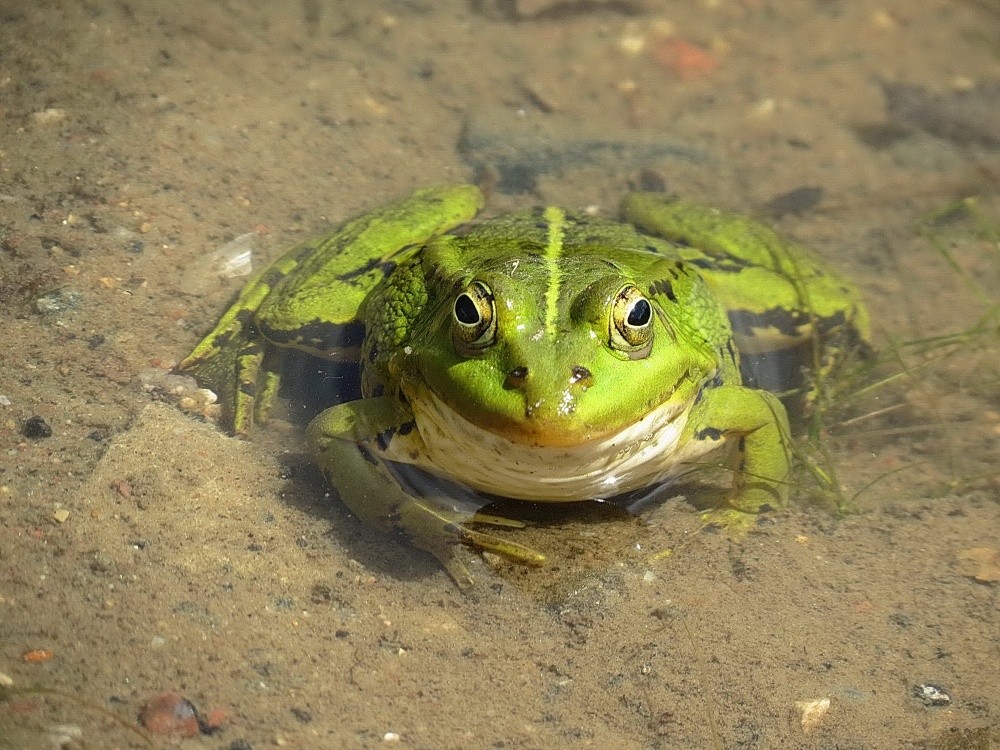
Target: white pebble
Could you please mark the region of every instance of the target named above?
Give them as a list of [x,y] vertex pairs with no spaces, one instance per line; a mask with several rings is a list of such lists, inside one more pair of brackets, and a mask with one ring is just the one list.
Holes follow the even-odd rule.
[[801,711],[801,726],[804,733],[808,733],[819,726],[824,719],[831,706],[831,702],[829,698],[823,698],[804,701],[797,701],[794,706]]

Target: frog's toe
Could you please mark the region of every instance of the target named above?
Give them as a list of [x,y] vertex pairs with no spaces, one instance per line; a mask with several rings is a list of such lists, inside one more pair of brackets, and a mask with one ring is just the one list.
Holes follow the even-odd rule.
[[701,513],[700,517],[706,526],[713,526],[721,529],[731,538],[738,541],[744,538],[757,524],[759,517],[756,513],[750,513],[733,508],[718,508]]
[[[461,530],[458,535],[461,544],[500,555],[514,562],[525,565],[538,566],[543,565],[546,559],[545,555],[527,546],[487,533],[476,531],[460,524]],[[479,521],[478,515],[475,521]]]
[[433,554],[442,564],[459,587],[465,589],[472,585],[473,580],[464,558],[469,549],[491,552],[504,557],[516,563],[537,566],[545,563],[545,555],[533,549],[490,533],[470,528],[470,523],[486,523],[505,526],[523,526],[522,523],[499,517],[472,515],[437,507],[423,500],[409,502],[399,509],[397,524],[408,536],[413,544]]
[[479,552],[490,552],[504,557],[516,563],[535,566],[543,564],[546,558],[542,553],[530,548],[490,534],[472,530],[460,523],[452,523],[448,534],[433,540],[412,538],[414,544],[432,553],[439,561],[460,589],[467,591],[473,587],[475,582],[469,564]]

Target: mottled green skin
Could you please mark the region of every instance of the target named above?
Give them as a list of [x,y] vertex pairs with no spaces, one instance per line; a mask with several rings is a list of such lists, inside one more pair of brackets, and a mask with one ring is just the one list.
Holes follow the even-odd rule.
[[[786,413],[776,396],[741,384],[738,345],[756,353],[799,344],[818,330],[845,328],[858,340],[867,338],[867,319],[855,289],[760,224],[654,194],[632,194],[622,204],[627,225],[545,208],[467,225],[483,203],[474,186],[429,189],[352,221],[331,234],[293,249],[255,277],[217,326],[179,367],[218,392],[237,433],[264,419],[278,384],[278,357],[285,346],[332,358],[361,358],[363,398],[326,409],[308,428],[317,461],[350,508],[366,522],[393,525],[440,559],[459,583],[470,580],[455,553],[462,544],[487,549],[527,562],[541,562],[541,554],[468,526],[470,513],[459,512],[453,499],[402,485],[386,460],[411,462],[453,481],[497,493],[488,480],[477,479],[480,466],[452,462],[452,455],[468,449],[470,463],[494,460],[476,446],[493,445],[496,456],[544,475],[547,456],[581,456],[583,465],[595,459],[590,446],[608,446],[658,413],[678,414],[676,434],[662,440],[665,461],[684,467],[724,444],[734,469],[732,487],[711,519],[733,524],[785,503],[790,462]],[[517,477],[503,494],[527,500],[580,499]],[[427,416],[442,408],[467,442],[451,446],[449,432]]]

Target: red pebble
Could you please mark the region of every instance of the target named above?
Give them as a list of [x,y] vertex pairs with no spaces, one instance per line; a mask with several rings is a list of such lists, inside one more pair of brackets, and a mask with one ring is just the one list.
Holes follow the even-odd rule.
[[163,692],[149,699],[143,707],[140,714],[140,721],[151,733],[162,735],[178,735],[184,737],[196,737],[200,732],[196,709],[193,704],[178,693],[174,692]]
[[681,39],[667,39],[654,46],[651,53],[653,60],[670,71],[683,80],[693,80],[705,78],[714,72],[719,67],[719,59],[709,51],[699,46]]

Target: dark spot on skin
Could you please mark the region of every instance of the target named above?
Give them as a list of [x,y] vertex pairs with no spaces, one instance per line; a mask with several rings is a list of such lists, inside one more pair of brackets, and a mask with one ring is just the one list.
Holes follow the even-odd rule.
[[726,343],[726,349],[729,356],[729,360],[735,362],[737,358],[737,355],[734,347],[734,343],[732,339],[729,339]]
[[244,326],[254,329],[255,327],[255,323],[254,319],[255,311],[245,309],[237,313],[236,319]]
[[287,274],[279,269],[272,268],[264,274],[264,276],[260,279],[260,283],[272,290],[280,281],[284,279]]
[[692,259],[690,262],[696,267],[716,272],[731,273],[738,273],[749,268],[754,267],[755,264],[750,261],[730,255],[724,255],[720,254],[709,257]]
[[226,331],[226,332],[218,336],[212,340],[212,346],[218,349],[224,349],[232,337],[233,333],[232,331]]
[[373,465],[377,466],[380,462],[364,443],[358,442],[356,446],[359,452],[364,459],[364,460]]
[[377,441],[380,449],[383,451],[387,450],[393,437],[396,433],[396,427],[390,427],[378,433],[377,437]]
[[578,383],[582,382],[589,383],[592,377],[591,371],[585,367],[578,365],[572,368],[571,383]]
[[240,393],[252,399],[255,398],[256,392],[256,385],[254,382],[242,381],[239,384],[238,389]]
[[722,372],[716,372],[712,379],[704,383],[699,390],[695,399],[695,404],[699,403],[706,392],[711,389],[721,386],[723,383]]
[[696,432],[694,437],[698,440],[704,440],[706,439],[714,441],[721,439],[723,432],[717,428],[711,427],[706,427]]
[[416,425],[415,421],[410,421],[405,423],[398,428],[398,434],[404,436],[409,434],[415,429]]
[[652,284],[649,291],[651,296],[661,294],[667,297],[671,302],[676,303],[677,299],[674,293],[671,282],[662,278]]
[[[365,265],[335,277],[341,281],[347,281],[365,275],[374,270],[378,269],[382,271],[384,275],[388,275],[396,268],[396,264],[390,261],[384,261],[378,258],[370,259]],[[406,247],[399,251],[401,252],[405,251]]]

